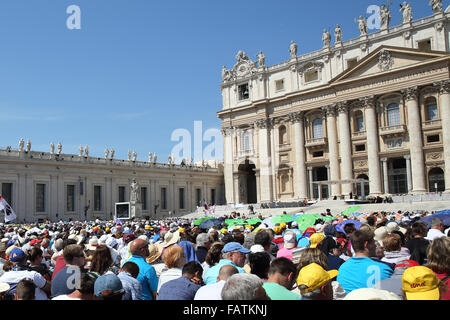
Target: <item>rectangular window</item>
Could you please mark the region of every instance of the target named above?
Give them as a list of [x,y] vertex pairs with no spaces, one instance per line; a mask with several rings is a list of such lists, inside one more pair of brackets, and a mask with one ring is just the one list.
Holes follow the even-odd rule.
[[280,80],[275,81],[276,92],[277,91],[285,90],[284,89],[284,79]]
[[36,212],[45,212],[46,210],[46,200],[45,202],[46,194],[46,185],[44,184],[36,184]]
[[179,188],[179,209],[185,209],[185,189],[183,188]]
[[422,51],[431,51],[431,39],[427,39],[418,42],[418,49]]
[[215,189],[211,189],[211,204],[214,205],[216,204],[216,191]]
[[311,71],[305,72],[305,83],[307,83],[319,80],[319,74],[317,70],[315,70]]
[[315,158],[319,157],[323,157],[323,153],[324,155],[323,151],[315,151],[317,152],[313,152],[313,157]]
[[167,210],[167,188],[163,187],[162,189],[161,187],[161,209],[163,210]]
[[123,186],[119,186],[118,189],[118,202],[123,202],[127,201],[125,199],[125,187]]
[[361,152],[366,150],[365,144],[361,144],[359,145],[355,145],[355,151],[357,152]]
[[244,131],[243,138],[243,150],[246,151],[250,151],[250,134],[247,130],[245,133]]
[[197,188],[196,191],[196,205],[198,206],[202,206],[201,199],[201,189]]
[[11,207],[14,207],[12,199],[13,199],[12,190],[13,184],[11,183],[2,183],[1,195],[7,202]]
[[141,196],[142,210],[148,210],[147,191],[147,187],[141,187]]
[[438,135],[429,135],[431,136],[427,136],[427,143],[432,143],[439,142],[440,140],[440,136]]
[[388,126],[399,126],[401,123],[400,114],[400,110],[398,104],[390,104],[387,109],[387,118]]
[[102,211],[102,186],[94,186],[94,211]]
[[244,100],[249,99],[249,85],[247,84],[243,84],[238,86],[239,100]]
[[75,185],[67,185],[66,188],[66,211],[69,212],[74,212],[75,210]]

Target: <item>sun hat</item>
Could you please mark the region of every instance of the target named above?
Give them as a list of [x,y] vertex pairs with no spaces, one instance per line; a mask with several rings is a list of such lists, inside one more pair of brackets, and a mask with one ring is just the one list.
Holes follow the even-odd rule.
[[242,253],[250,253],[251,251],[242,246],[240,243],[236,242],[230,242],[226,244],[222,250],[223,253],[226,253],[234,251],[238,251]]
[[164,241],[162,245],[163,248],[165,248],[176,243],[180,240],[180,233],[178,230],[174,232],[167,232],[164,237]]
[[387,227],[383,226],[378,228],[374,231],[374,240],[381,242],[385,237],[388,233],[388,231]]
[[392,292],[386,291],[388,290],[383,290],[372,288],[361,288],[352,291],[345,296],[343,300],[402,300],[399,296]]
[[306,266],[301,269],[297,278],[297,283],[299,287],[304,284],[308,288],[300,291],[306,293],[311,292],[319,288],[335,277],[339,274],[338,270],[334,270],[326,271],[319,265],[315,263],[313,263]]
[[402,290],[405,292],[407,300],[439,300],[440,298],[439,286],[440,280],[432,270],[426,267],[422,266],[417,266],[406,269],[402,276]]
[[310,242],[310,248],[316,248],[320,242],[322,242],[325,238],[326,237],[322,234],[320,233],[316,233],[312,234],[309,240]]
[[394,231],[399,231],[399,225],[395,222],[391,222],[386,225],[387,231],[388,233],[392,233]]
[[123,286],[121,280],[114,274],[110,273],[101,276],[97,278],[94,284],[94,293],[96,297],[100,296],[103,291],[107,290],[111,290],[113,294],[117,293],[121,293],[124,292]]
[[98,238],[96,237],[91,237],[93,238],[89,239],[89,243],[86,245],[85,246],[87,250],[92,250],[92,251],[96,250],[96,249],[98,246]]
[[160,244],[156,243],[152,244],[151,243],[148,247],[149,251],[149,254],[145,261],[149,264],[150,264],[157,260],[161,255],[163,250],[163,248]]

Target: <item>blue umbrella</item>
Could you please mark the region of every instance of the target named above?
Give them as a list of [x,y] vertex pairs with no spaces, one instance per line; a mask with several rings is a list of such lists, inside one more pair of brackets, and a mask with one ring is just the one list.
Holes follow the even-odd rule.
[[354,212],[350,214],[350,217],[354,217],[362,215],[362,214],[358,212]]
[[450,215],[450,209],[446,209],[438,212],[435,212],[436,215],[442,215],[440,214],[445,215]]
[[222,221],[218,219],[210,219],[202,222],[199,226],[199,228],[204,229],[208,229],[214,226],[220,226],[222,223]]
[[361,227],[362,223],[360,221],[354,220],[344,220],[336,225],[336,230],[341,232],[345,233],[344,228],[345,225],[348,224],[353,223],[355,226],[357,230]]
[[433,214],[420,219],[422,221],[426,222],[429,229],[431,226],[431,222],[433,218],[438,218],[442,220],[444,225],[449,227],[450,223],[450,214]]

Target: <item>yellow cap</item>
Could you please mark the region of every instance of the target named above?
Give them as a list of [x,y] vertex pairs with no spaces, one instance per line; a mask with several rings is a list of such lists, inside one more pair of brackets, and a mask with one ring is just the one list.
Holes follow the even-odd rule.
[[316,248],[318,244],[324,240],[325,238],[323,234],[319,233],[315,233],[311,235],[309,241],[310,239],[310,248]]
[[439,300],[440,297],[439,286],[440,281],[432,270],[426,267],[422,266],[409,267],[403,274],[402,279],[402,288],[406,295],[407,300]]
[[304,285],[309,288],[302,290],[300,291],[306,293],[311,292],[323,286],[329,281],[338,275],[338,270],[334,270],[326,271],[319,265],[315,263],[313,263],[306,266],[301,269],[298,276],[297,281],[298,286]]
[[284,229],[285,227],[286,229],[286,223],[282,222],[281,224],[280,222],[280,227]]
[[181,233],[184,232],[184,228],[179,228],[179,230],[177,230]]

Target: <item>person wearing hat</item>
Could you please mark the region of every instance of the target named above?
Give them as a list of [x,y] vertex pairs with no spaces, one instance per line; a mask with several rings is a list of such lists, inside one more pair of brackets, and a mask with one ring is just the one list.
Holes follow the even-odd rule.
[[139,269],[139,273],[137,279],[141,283],[142,287],[142,300],[156,300],[157,296],[158,278],[154,267],[147,263],[146,259],[149,255],[149,248],[148,243],[141,239],[134,239],[130,244],[130,249],[132,256],[127,262],[133,262],[137,265]]
[[405,271],[402,277],[402,284],[403,298],[406,300],[440,300],[441,294],[440,281],[434,272],[430,269],[426,267],[422,266],[416,266],[410,268]]
[[303,300],[333,300],[333,288],[331,283],[333,278],[339,275],[339,270],[332,270],[328,271],[324,270],[321,266],[315,263],[312,263],[302,268],[299,272],[297,279],[297,284],[301,294]]
[[310,244],[309,245],[310,248],[315,248],[319,246],[320,246],[321,242],[325,239],[325,236],[321,233],[315,233],[311,235],[309,239]]
[[245,255],[251,252],[251,251],[243,247],[240,243],[234,242],[228,242],[222,250],[222,258],[219,263],[211,267],[207,272],[205,279],[205,283],[208,284],[216,283],[220,268],[225,265],[232,265],[238,269],[239,273],[245,273],[243,267],[245,263],[246,256]]
[[391,292],[402,298],[402,277],[404,273],[408,268],[418,266],[420,265],[415,261],[406,259],[398,262],[395,266],[394,272],[390,277],[382,280],[378,282],[375,286],[377,288]]
[[181,238],[179,229],[175,231],[171,232],[172,231],[167,232],[164,236],[164,242],[162,243],[162,247],[165,248],[166,248],[170,246],[179,242]]
[[[370,258],[375,256],[377,247],[374,238],[373,232],[357,230],[351,234],[351,241],[355,252],[354,256],[342,264],[339,269],[339,273],[337,280],[341,285],[344,290],[348,293],[356,289],[362,288],[373,287],[374,281],[388,278],[392,275],[393,271],[388,265]],[[377,272],[377,276],[374,278],[374,272]]]
[[293,259],[292,253],[297,247],[297,238],[295,233],[291,231],[286,231],[284,235],[284,240],[283,247],[278,250],[277,254],[277,258],[284,257],[290,260],[291,262]]
[[35,286],[35,300],[48,300],[48,296],[50,296],[51,285],[42,275],[26,266],[27,256],[23,250],[19,248],[15,248],[10,252],[9,259],[13,264],[12,270],[5,273],[0,278],[0,283],[8,283],[13,290],[10,289],[8,292],[11,295],[15,293],[15,289],[17,285],[20,281],[24,279],[28,279],[32,280]]
[[162,271],[166,268],[165,263],[161,260],[161,256],[163,251],[163,247],[158,243],[152,243],[154,244],[149,244],[148,248],[149,250],[149,255],[146,259],[146,262],[154,267],[158,278],[160,277]]
[[98,301],[99,300],[122,300],[122,298],[125,293],[122,283],[118,277],[114,274],[106,274],[97,278],[94,284],[94,293]]

